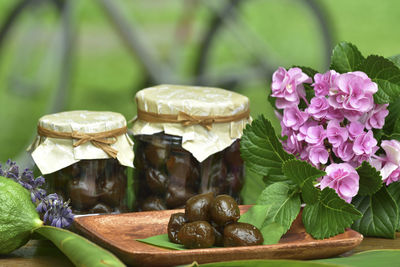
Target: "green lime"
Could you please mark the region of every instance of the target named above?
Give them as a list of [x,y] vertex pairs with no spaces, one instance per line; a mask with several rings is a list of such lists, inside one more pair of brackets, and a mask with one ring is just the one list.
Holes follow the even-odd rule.
[[11,179],[0,176],[0,254],[7,254],[27,243],[32,232],[32,230],[42,225],[43,223],[40,219],[34,205],[31,200],[29,191]]

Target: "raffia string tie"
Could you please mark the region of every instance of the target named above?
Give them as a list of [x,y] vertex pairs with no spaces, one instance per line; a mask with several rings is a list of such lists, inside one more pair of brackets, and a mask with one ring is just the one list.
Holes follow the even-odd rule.
[[78,140],[73,143],[73,147],[77,147],[88,142],[90,142],[95,146],[101,149],[111,157],[116,159],[118,151],[110,146],[117,142],[117,137],[126,133],[127,133],[127,126],[124,127],[108,131],[96,133],[81,133],[76,131],[70,132],[61,132],[53,130],[50,130],[39,125],[38,125],[37,129],[38,135],[45,137],[65,139],[74,139]]
[[198,116],[190,115],[184,112],[180,111],[176,114],[159,114],[138,109],[137,112],[137,119],[148,122],[155,123],[180,123],[185,126],[196,125],[200,125],[204,127],[208,130],[211,130],[213,123],[223,123],[237,121],[248,118],[250,115],[250,110],[248,109],[244,112],[233,115],[227,116]]

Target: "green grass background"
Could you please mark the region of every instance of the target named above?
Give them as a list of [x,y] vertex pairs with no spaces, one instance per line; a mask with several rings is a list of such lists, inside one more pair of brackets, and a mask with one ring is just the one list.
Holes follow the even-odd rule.
[[[33,139],[37,120],[50,110],[48,103],[59,78],[59,43],[56,38],[59,31],[58,17],[53,8],[43,6],[23,15],[17,26],[11,33],[0,53],[0,162],[17,157]],[[135,115],[134,92],[143,84],[144,74],[138,60],[127,50],[95,1],[86,1],[70,0],[73,6],[75,33],[75,52],[72,59],[73,67],[72,77],[70,81],[66,110],[82,109],[95,110],[110,110],[122,113],[128,120]],[[241,11],[242,17],[266,45],[265,54],[275,59],[277,66],[306,65],[323,71],[322,52],[323,47],[318,32],[318,26],[309,9],[305,8],[301,1],[291,0],[247,0]],[[348,41],[356,44],[364,55],[375,54],[390,56],[400,53],[400,17],[398,13],[400,2],[395,0],[378,1],[368,0],[320,0],[327,11],[333,30],[335,41]],[[131,1],[122,0],[118,2],[127,18],[133,25],[139,25],[161,58],[173,57],[179,64],[175,72],[185,78],[191,72],[200,34],[206,27],[211,11],[204,4],[200,4],[193,15],[193,32],[183,45],[176,37],[175,31],[184,10],[184,1],[176,0]],[[221,34],[211,56],[209,72],[217,74],[226,71],[225,65],[237,65],[239,69],[243,68],[246,57],[240,47],[229,34]],[[266,77],[247,84],[240,88],[240,92],[250,98],[252,115],[264,114],[273,121],[276,127],[278,124],[267,101],[267,93],[269,89],[270,77]],[[15,1],[0,1],[0,22],[4,19]],[[259,183],[256,178],[249,181]]]

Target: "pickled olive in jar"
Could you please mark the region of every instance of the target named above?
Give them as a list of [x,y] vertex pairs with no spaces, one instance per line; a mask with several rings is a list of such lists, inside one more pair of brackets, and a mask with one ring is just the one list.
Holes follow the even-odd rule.
[[156,169],[149,167],[146,172],[146,180],[147,184],[152,192],[157,193],[161,193],[165,192],[168,186],[169,180],[167,175]]
[[90,209],[89,213],[97,214],[98,213],[111,213],[112,211],[112,209],[108,206],[102,203],[100,203],[96,204],[92,209]]
[[171,215],[168,225],[168,236],[170,241],[174,243],[181,244],[181,242],[178,238],[178,234],[180,230],[187,221],[184,213],[175,213]]
[[243,160],[240,155],[240,144],[239,140],[236,140],[231,146],[225,149],[224,153],[224,157],[225,161],[230,169],[232,169],[240,167],[243,165]]
[[210,213],[212,221],[216,223],[219,226],[223,226],[227,224],[235,222],[239,219],[240,215],[240,211],[238,205],[234,199],[230,196],[226,195],[218,195],[213,201],[211,205]]
[[211,202],[213,201],[214,197],[214,193],[210,192],[208,193],[202,194],[194,196],[187,200],[185,207],[185,215],[189,222],[200,221],[209,221],[210,219],[210,210]]
[[247,246],[262,245],[264,241],[261,232],[254,226],[250,224],[246,223],[233,223],[228,225],[224,229],[224,246],[226,247]]
[[207,248],[213,246],[215,239],[214,231],[212,227],[208,222],[204,221],[195,221],[197,222],[186,223],[180,230],[178,234],[178,238],[181,242],[186,248]]
[[150,144],[145,147],[144,152],[146,158],[151,165],[156,168],[164,164],[167,157],[167,151],[165,148],[165,146],[158,146]]
[[163,210],[167,209],[167,208],[164,202],[161,198],[154,196],[153,196],[146,198],[142,203],[141,210],[144,211],[152,211]]
[[176,208],[184,205],[187,200],[195,195],[195,193],[191,191],[181,187],[170,185],[167,192],[165,197],[165,201],[168,207],[171,208]]

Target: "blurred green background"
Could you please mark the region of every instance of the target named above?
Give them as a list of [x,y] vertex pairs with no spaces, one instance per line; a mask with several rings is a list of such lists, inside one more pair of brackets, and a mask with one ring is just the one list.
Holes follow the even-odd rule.
[[[155,82],[148,80],[138,57],[128,49],[106,15],[98,0],[83,0],[55,1],[62,5],[68,5],[70,36],[72,52],[63,60],[62,19],[54,4],[43,0],[23,11],[0,44],[0,163],[10,158],[22,159],[24,150],[33,139],[37,120],[43,115],[56,110],[88,109],[93,110],[109,110],[122,113],[129,121],[135,114],[134,94],[137,90]],[[244,72],[253,65],[254,57],[264,58],[274,69],[278,66],[304,65],[326,71],[325,55],[320,26],[315,14],[306,1],[288,0],[246,0],[240,4],[237,14],[245,25],[246,33],[234,23],[223,24],[210,50],[206,72],[212,76]],[[168,77],[160,82],[195,83],[191,78],[202,37],[209,29],[210,21],[224,5],[226,1],[188,1],[168,0],[136,1],[121,0],[114,2],[124,19],[137,30],[146,47],[150,47],[155,58],[170,65],[166,68],[179,78]],[[317,1],[323,11],[323,18],[328,24],[333,45],[339,41],[348,41],[354,43],[364,55],[373,54],[388,56],[400,53],[399,14],[400,2],[395,0],[377,1],[370,0],[356,1],[334,0]],[[268,118],[275,119],[266,98],[271,76],[259,73],[233,88],[250,98],[252,115],[267,114]],[[0,2],[0,22],[3,26],[18,1],[4,1]],[[64,77],[63,99],[54,100],[56,88]],[[207,80],[204,84],[215,85],[215,81]],[[70,64],[66,69],[64,63]]]

